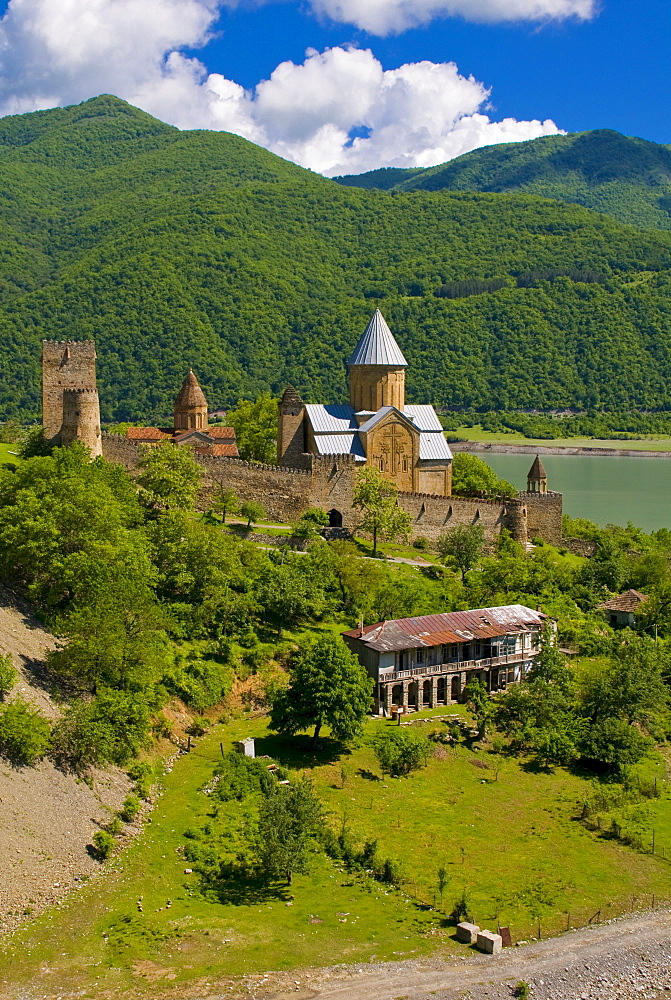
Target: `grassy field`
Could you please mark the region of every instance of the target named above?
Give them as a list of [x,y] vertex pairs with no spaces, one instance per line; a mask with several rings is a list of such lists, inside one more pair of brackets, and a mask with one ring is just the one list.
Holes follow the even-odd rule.
[[18,451],[20,446],[11,444],[0,443],[0,465],[7,462],[16,462],[20,461],[17,455],[10,453]]
[[[606,916],[671,895],[670,864],[591,834],[576,820],[581,802],[591,791],[590,783],[566,772],[539,773],[512,759],[500,760],[486,750],[442,748],[427,768],[405,779],[383,779],[369,745],[347,752],[329,740],[313,755],[306,738],[285,741],[267,732],[264,718],[216,725],[191,754],[180,757],[163,779],[164,791],[143,832],[131,846],[63,904],[24,927],[6,942],[0,966],[0,983],[56,985],[58,995],[77,989],[81,997],[99,997],[129,990],[134,995],[155,996],[158,979],[163,997],[188,982],[192,988],[242,975],[344,962],[378,960],[457,949],[436,895],[437,869],[445,864],[449,879],[443,902],[446,912],[465,890],[475,919],[483,925],[510,924],[515,940],[534,934],[540,916],[545,935],[585,921],[600,908]],[[234,885],[214,900],[201,894],[197,875],[184,873],[184,830],[206,823],[212,802],[201,790],[211,776],[222,742],[225,750],[243,734],[257,737],[257,754],[267,754],[295,772],[310,772],[336,826],[346,823],[357,841],[377,837],[381,854],[398,860],[405,876],[403,891],[345,872],[325,857],[316,857],[311,875],[297,875],[292,886]],[[369,722],[368,736],[391,723]],[[661,778],[665,769],[661,761],[649,765]]]
[[456,430],[447,432],[452,436],[468,441],[493,443],[511,445],[540,446],[544,447],[597,448],[662,451],[671,450],[671,437],[659,437],[651,436],[636,440],[623,440],[584,438],[533,439],[525,437],[520,433],[514,432],[506,433],[486,431],[479,425],[464,427],[460,427]]

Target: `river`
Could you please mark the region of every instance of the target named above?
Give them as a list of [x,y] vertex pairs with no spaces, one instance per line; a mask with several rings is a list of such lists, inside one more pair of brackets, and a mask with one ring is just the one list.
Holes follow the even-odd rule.
[[[548,475],[548,489],[563,493],[563,511],[573,517],[585,517],[603,526],[609,523],[623,525],[630,521],[647,532],[663,528],[671,528],[671,458],[631,458],[627,457],[542,455],[541,459]],[[479,454],[499,476],[509,481],[518,489],[526,489],[526,476],[534,458],[528,454],[487,453]]]

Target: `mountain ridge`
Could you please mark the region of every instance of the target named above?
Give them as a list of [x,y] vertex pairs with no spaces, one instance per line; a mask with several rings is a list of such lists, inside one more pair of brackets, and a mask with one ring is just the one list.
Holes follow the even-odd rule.
[[189,367],[193,367],[213,409],[293,384],[307,401],[342,400],[347,395],[344,361],[378,305],[408,359],[408,399],[445,406],[519,408],[614,407],[671,408],[671,235],[619,224],[605,215],[527,194],[410,191],[393,194],[343,187],[229,133],[177,130],[107,94],[81,105],[0,120],[0,327],[6,363],[0,371],[0,415],[38,416],[41,339],[96,339],[103,419],[155,421],[166,415]]
[[[437,191],[467,190],[499,193],[524,192],[576,204],[611,215],[620,221],[646,228],[671,229],[671,147],[635,137],[628,137],[608,128],[585,132],[541,137],[523,142],[500,144],[479,148],[440,165],[419,170],[399,179],[384,171],[371,171],[359,176],[358,186],[369,188],[377,186],[394,192],[418,190]],[[357,174],[334,178],[338,183],[357,186]]]

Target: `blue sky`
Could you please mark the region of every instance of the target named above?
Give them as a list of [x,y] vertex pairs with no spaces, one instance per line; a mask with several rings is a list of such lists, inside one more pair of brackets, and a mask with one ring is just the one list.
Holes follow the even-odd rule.
[[606,127],[661,142],[671,142],[668,101],[671,4],[668,0],[602,0],[281,0],[256,3],[212,0],[11,0],[0,26],[0,113],[11,113],[77,102],[102,92],[113,92],[178,127],[221,128],[234,131],[289,158],[324,173],[356,172],[378,166],[428,166],[485,143],[533,138],[538,135]]
[[576,131],[606,127],[659,142],[671,143],[671,0],[605,0],[597,17],[587,22],[538,25],[522,23],[498,25],[472,24],[461,18],[438,18],[426,27],[412,29],[385,39],[313,16],[298,3],[269,4],[261,8],[223,12],[219,22],[220,36],[197,54],[213,69],[218,69],[249,88],[268,76],[282,60],[302,61],[306,49],[353,43],[373,50],[385,69],[424,59],[456,62],[462,74],[473,75],[492,89],[492,101],[499,117],[553,119],[563,130]]

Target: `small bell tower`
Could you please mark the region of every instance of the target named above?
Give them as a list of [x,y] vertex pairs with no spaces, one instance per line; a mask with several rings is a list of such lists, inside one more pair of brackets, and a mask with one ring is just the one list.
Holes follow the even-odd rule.
[[538,454],[537,455],[527,476],[527,491],[532,493],[541,494],[546,494],[548,490],[547,474]]

